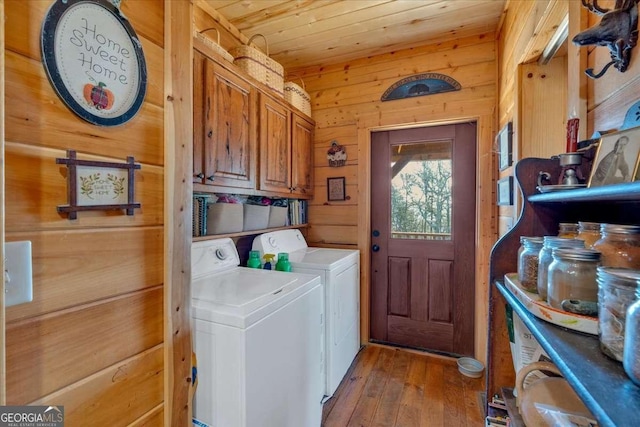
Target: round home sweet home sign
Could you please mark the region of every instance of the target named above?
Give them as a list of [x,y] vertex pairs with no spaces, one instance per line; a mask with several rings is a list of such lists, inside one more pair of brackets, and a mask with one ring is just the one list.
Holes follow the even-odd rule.
[[141,44],[135,32],[118,7],[119,1],[113,3],[106,0],[56,0],[47,12],[42,28],[41,46],[44,66],[50,81],[59,96],[72,111],[85,120],[96,125],[115,126],[128,122],[139,110],[145,97],[147,78],[146,66]]

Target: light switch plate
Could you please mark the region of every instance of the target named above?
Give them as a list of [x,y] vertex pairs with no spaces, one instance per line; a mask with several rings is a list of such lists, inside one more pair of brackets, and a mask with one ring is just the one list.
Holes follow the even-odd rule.
[[33,301],[32,277],[32,270],[31,241],[20,241],[18,242],[5,242],[5,305],[7,307]]

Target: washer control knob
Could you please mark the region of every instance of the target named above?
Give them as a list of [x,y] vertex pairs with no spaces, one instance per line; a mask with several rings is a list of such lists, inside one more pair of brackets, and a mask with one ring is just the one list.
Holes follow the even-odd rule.
[[225,260],[227,257],[227,253],[222,248],[218,248],[217,250],[216,248],[216,254],[217,258],[221,260]]

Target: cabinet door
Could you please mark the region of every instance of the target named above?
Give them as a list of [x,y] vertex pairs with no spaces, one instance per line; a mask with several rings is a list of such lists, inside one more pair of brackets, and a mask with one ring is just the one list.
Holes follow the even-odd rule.
[[293,114],[292,133],[292,162],[291,166],[292,172],[292,192],[297,195],[306,196],[311,196],[313,193],[313,137],[314,125],[297,114]]
[[255,155],[253,155],[252,143],[255,139],[255,121],[250,118],[254,110],[253,103],[253,92],[250,84],[225,68],[210,60],[206,60],[204,68],[205,81],[204,90],[204,133],[205,176],[204,183],[210,185],[244,188],[254,188],[255,182]]
[[291,160],[290,119],[290,111],[287,107],[264,94],[260,94],[260,190],[290,194],[291,190],[291,177],[290,164]]
[[204,124],[203,120],[204,100],[204,64],[205,58],[201,53],[194,51],[193,67],[194,77],[193,96],[194,104],[193,117],[194,121],[193,144],[193,182],[203,184],[205,179],[204,168]]

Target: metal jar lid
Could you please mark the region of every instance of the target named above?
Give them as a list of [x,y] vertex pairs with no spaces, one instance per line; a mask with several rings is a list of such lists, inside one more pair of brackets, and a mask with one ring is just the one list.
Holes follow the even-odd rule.
[[624,234],[628,235],[633,234],[640,234],[640,225],[631,225],[609,224],[601,224],[601,233],[607,233]]
[[562,237],[552,236],[544,236],[544,247],[548,249],[549,248],[559,248],[561,247],[566,248],[579,248],[584,247],[584,240],[573,238]]
[[640,284],[640,270],[614,267],[605,267],[599,266],[597,269],[597,279],[599,283],[608,283],[620,286],[635,288]]
[[601,253],[595,250],[590,249],[578,248],[553,248],[552,255],[554,259],[568,260],[581,261],[599,261],[600,259]]

